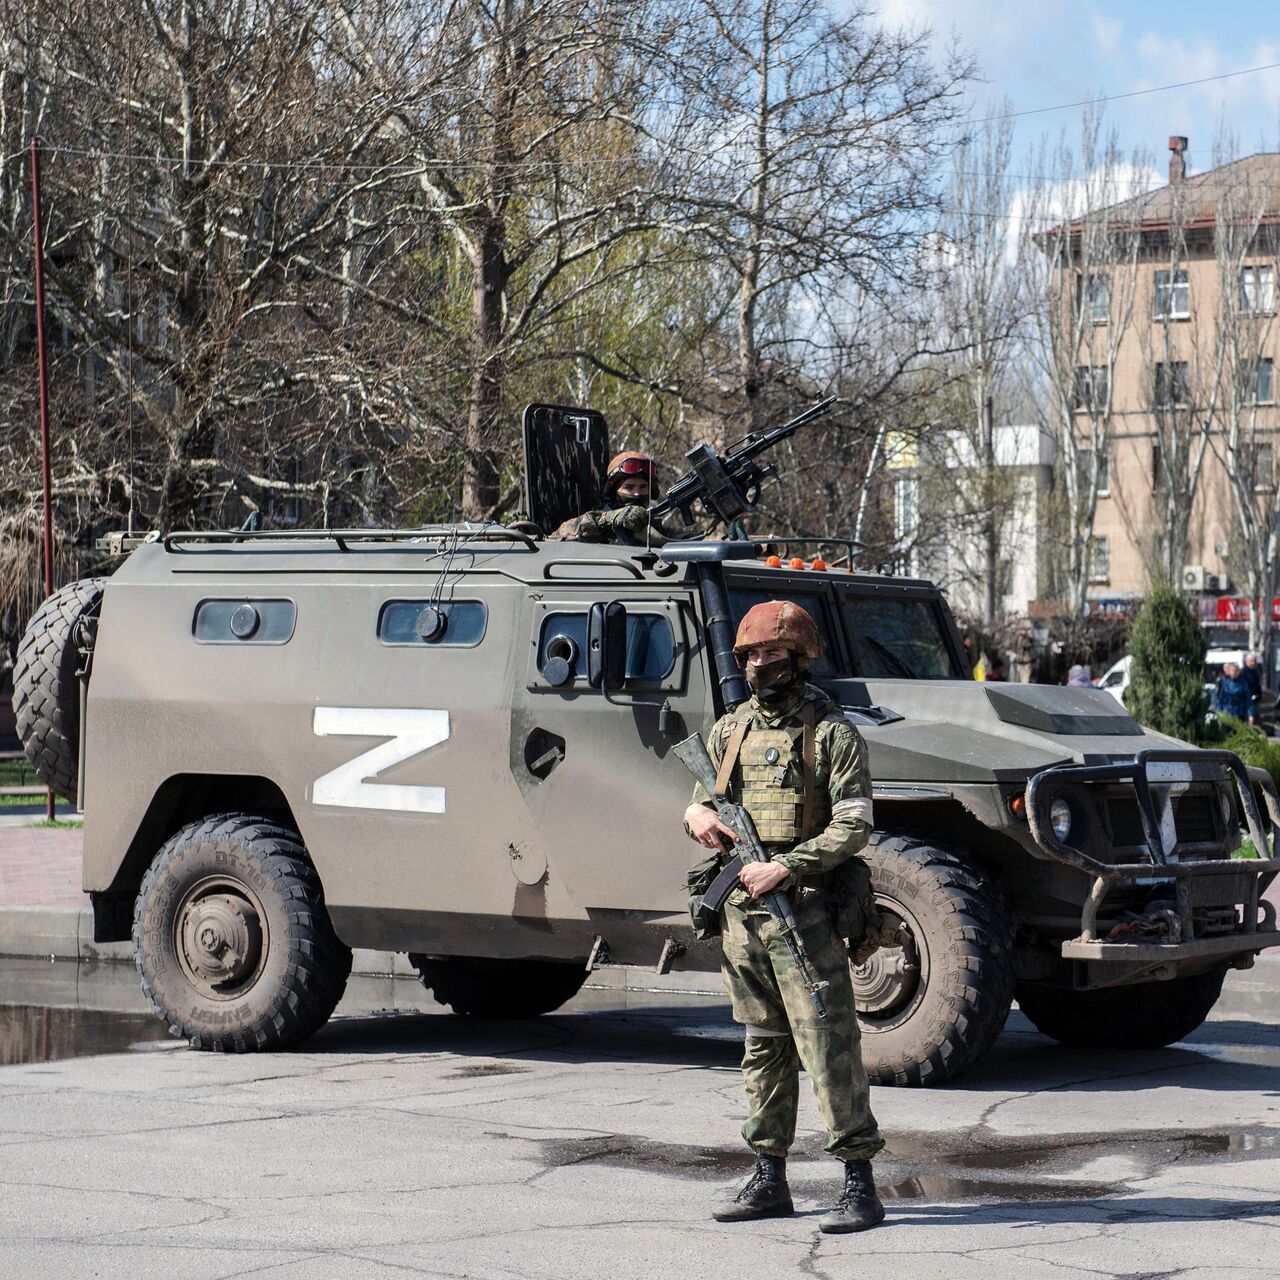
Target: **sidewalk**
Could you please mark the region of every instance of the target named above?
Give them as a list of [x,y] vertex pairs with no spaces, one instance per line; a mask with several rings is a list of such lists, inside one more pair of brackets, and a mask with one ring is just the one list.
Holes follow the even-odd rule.
[[[89,897],[80,890],[83,829],[0,825],[0,959],[17,956],[90,962],[133,962],[130,943],[94,944]],[[1280,947],[1261,955],[1252,970],[1228,972],[1225,990],[1214,1011],[1218,1016],[1233,1015],[1271,1022],[1280,1020]],[[593,971],[588,986],[635,991],[722,995],[718,974],[676,971],[659,978],[651,970],[622,966],[607,966]],[[416,980],[416,974],[403,954],[356,950],[352,973],[369,977]],[[1265,896],[1280,909],[1280,879]]]

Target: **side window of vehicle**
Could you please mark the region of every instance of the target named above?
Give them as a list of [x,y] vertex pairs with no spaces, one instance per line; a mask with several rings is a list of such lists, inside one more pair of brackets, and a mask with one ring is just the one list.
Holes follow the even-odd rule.
[[837,675],[838,652],[834,647],[826,609],[822,599],[817,593],[781,593],[775,589],[746,587],[730,589],[730,601],[734,619],[735,629],[747,611],[757,604],[776,599],[788,599],[804,608],[814,619],[822,643],[823,657],[812,662],[811,671],[817,677],[828,677]]
[[296,619],[296,606],[291,599],[247,599],[242,597],[231,599],[206,599],[198,604],[193,621],[193,638],[200,644],[250,644],[283,645],[292,637]]
[[[587,646],[588,614],[584,611],[552,611],[542,618],[537,641],[537,669],[545,683],[559,687],[587,683],[586,650]],[[674,672],[679,644],[670,619],[665,613],[641,613],[628,611],[626,623],[626,681],[649,686],[664,681]]]
[[378,639],[384,644],[397,646],[474,647],[480,644],[485,634],[487,623],[487,606],[480,600],[455,600],[443,602],[419,599],[415,600],[393,600],[385,603],[379,613],[377,628]]

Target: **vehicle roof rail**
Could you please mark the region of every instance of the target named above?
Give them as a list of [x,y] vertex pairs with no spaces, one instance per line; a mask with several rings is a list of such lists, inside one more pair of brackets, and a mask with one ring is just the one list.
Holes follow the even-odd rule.
[[227,545],[254,543],[317,541],[332,542],[342,552],[350,551],[352,542],[445,543],[456,540],[459,547],[475,541],[495,542],[506,541],[519,543],[523,549],[538,551],[538,542],[528,533],[492,523],[464,522],[456,524],[438,524],[405,529],[384,529],[380,528],[188,531],[168,533],[162,540],[166,552],[179,552],[201,545]]

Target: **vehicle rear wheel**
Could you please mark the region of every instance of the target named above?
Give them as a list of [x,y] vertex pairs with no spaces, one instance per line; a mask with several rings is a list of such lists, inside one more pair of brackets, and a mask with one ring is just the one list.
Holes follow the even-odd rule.
[[417,968],[424,986],[431,990],[435,1001],[448,1006],[457,1014],[500,1019],[513,1019],[535,1017],[557,1009],[578,993],[588,976],[584,961],[513,960],[469,957],[437,957],[412,953],[408,959]]
[[883,918],[898,929],[901,946],[882,947],[864,965],[851,967],[865,1066],[873,1083],[929,1086],[956,1077],[987,1053],[1005,1023],[1013,996],[1012,932],[1003,894],[963,852],[906,833],[874,832],[863,856],[870,869],[873,894]]
[[304,1040],[327,1021],[342,995],[351,966],[352,953],[335,935],[326,911],[320,882],[297,832],[269,819],[242,813],[215,815],[184,827],[163,846],[144,877],[134,910],[133,941],[144,993],[175,1036],[186,1038],[194,1048],[239,1052],[284,1048]]
[[1080,991],[1027,983],[1018,985],[1017,996],[1020,1009],[1039,1031],[1065,1045],[1120,1050],[1155,1049],[1183,1039],[1201,1025],[1220,996],[1225,970],[1162,981]]
[[103,596],[105,578],[85,578],[65,585],[44,601],[30,621],[19,644],[14,672],[13,704],[18,735],[26,755],[40,782],[62,797],[75,800],[78,788],[80,697],[78,674],[82,661],[81,648],[92,644],[92,636],[84,632],[80,623],[93,624]]

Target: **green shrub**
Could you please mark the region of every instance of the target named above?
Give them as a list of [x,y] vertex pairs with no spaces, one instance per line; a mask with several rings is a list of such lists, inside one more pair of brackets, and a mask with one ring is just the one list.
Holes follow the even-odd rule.
[[1132,626],[1130,641],[1131,662],[1130,683],[1125,694],[1126,707],[1139,723],[1158,732],[1187,741],[1195,741],[1203,733],[1205,708],[1204,679],[1205,642],[1202,629],[1179,594],[1167,586],[1157,586],[1149,593]]

